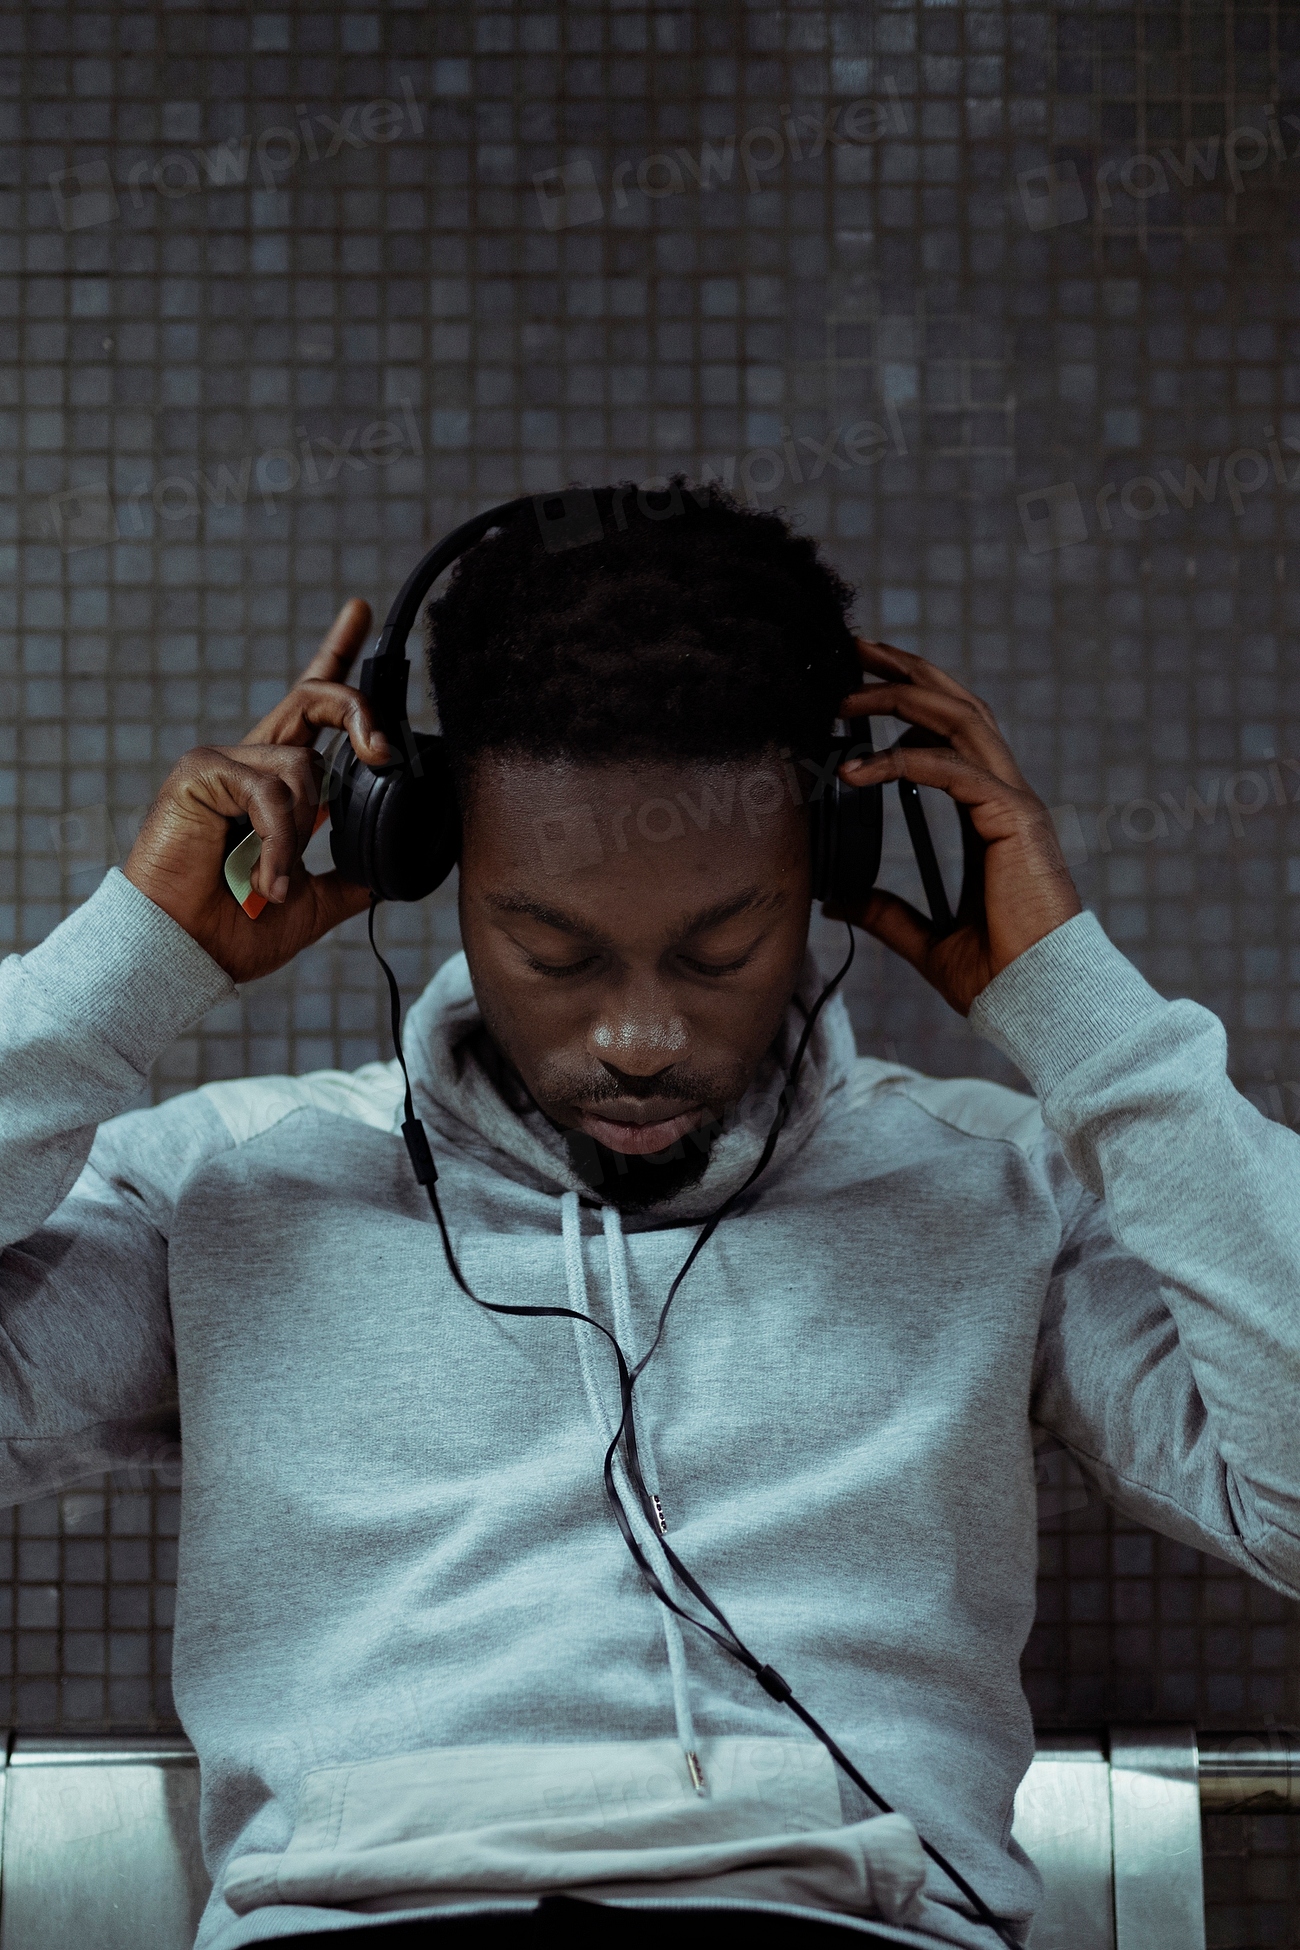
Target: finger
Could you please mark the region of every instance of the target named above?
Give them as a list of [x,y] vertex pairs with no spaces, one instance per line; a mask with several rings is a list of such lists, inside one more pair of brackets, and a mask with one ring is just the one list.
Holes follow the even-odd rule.
[[929,689],[919,684],[882,683],[846,697],[840,705],[840,715],[848,720],[869,715],[890,715],[942,735],[958,752],[1011,784],[1025,785],[1013,754],[997,726],[977,708],[975,700]]
[[303,680],[336,681],[346,674],[370,627],[372,614],[369,605],[359,598],[353,598],[345,602],[318,649],[302,673]]
[[860,659],[866,668],[885,678],[900,682],[920,684],[970,702],[992,720],[993,715],[987,704],[939,666],[915,653],[903,651],[894,646],[868,639],[855,638]]
[[879,786],[897,778],[908,778],[920,786],[932,786],[956,802],[964,822],[973,827],[973,838],[985,844],[1029,835],[1036,828],[1055,835],[1048,809],[1027,786],[1008,782],[942,745],[893,745],[870,759],[853,759],[840,767],[840,775],[849,786]]
[[977,810],[991,803],[1026,809],[1039,803],[1028,789],[1013,785],[942,745],[891,745],[888,751],[878,751],[869,759],[851,759],[840,767],[840,777],[851,786],[878,786],[894,778],[909,778],[921,786],[935,786],[959,803]]
[[180,799],[229,819],[246,815],[261,840],[261,854],[254,871],[254,885],[268,900],[282,903],[288,894],[289,877],[302,849],[294,790],[283,777],[242,760],[229,752],[214,749],[195,752],[178,785]]
[[250,798],[247,810],[254,829],[262,839],[262,850],[251,880],[262,894],[272,903],[283,903],[288,895],[291,873],[298,863],[301,849],[292,793],[282,779],[263,774]]
[[380,766],[391,762],[392,753],[388,738],[375,726],[372,708],[360,692],[346,685],[320,680],[304,679],[247,734],[242,745],[311,745],[322,726],[346,731],[357,754],[371,765]]
[[305,847],[324,814],[322,791],[324,768],[320,755],[309,748],[295,747],[288,748],[271,745],[255,746],[244,744],[234,748],[215,748],[217,755],[228,759],[231,763],[283,781],[292,795],[294,820],[301,849]]
[[906,961],[922,971],[939,938],[930,923],[910,904],[895,894],[878,889],[873,891],[861,909],[849,910],[831,903],[824,904],[823,911],[827,918],[849,921],[875,937]]

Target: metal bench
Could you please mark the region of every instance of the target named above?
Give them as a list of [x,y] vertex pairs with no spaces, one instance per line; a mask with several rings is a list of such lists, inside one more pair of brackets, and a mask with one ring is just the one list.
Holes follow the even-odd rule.
[[1045,1901],[1034,1926],[1030,1950],[1206,1950],[1200,1818],[1203,1812],[1300,1812],[1300,1741],[1280,1733],[1197,1733],[1189,1727],[1111,1728],[1107,1739],[1093,1734],[1040,1734],[1035,1759],[1017,1796],[1014,1835],[1038,1866],[1045,1884]]
[[[1189,1728],[1147,1728],[1092,1734],[1046,1734],[1018,1795],[1014,1833],[1043,1873],[1047,1896],[1033,1933],[1032,1950],[1205,1950],[1200,1811],[1300,1811],[1300,1741],[1277,1734],[1196,1734]],[[198,1772],[193,1750],[179,1738],[17,1736],[9,1741],[0,1783],[0,1950],[189,1950],[209,1888],[197,1841]]]

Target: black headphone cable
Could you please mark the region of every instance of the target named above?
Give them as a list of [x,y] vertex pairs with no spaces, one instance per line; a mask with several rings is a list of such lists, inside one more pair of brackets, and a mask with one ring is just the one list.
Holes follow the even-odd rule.
[[[659,1345],[670,1307],[692,1266],[720,1224],[768,1167],[789,1116],[806,1052],[821,1011],[846,977],[854,959],[855,936],[848,923],[849,954],[809,1011],[761,1155],[745,1181],[707,1218],[669,1289],[652,1343],[640,1361],[631,1369],[616,1336],[599,1321],[572,1308],[491,1303],[474,1294],[458,1263],[436,1189],[437,1170],[422,1122],[417,1118],[400,1033],[401,1003],[397,980],[374,940],[374,918],[378,899],[372,895],[368,920],[369,942],[388,982],[393,1045],[403,1078],[405,1118],[401,1130],[417,1181],[425,1188],[436,1221],[447,1266],[458,1288],[479,1308],[501,1314],[571,1318],[597,1330],[610,1342],[618,1363],[622,1415],[603,1462],[605,1489],[624,1542],[654,1595],[670,1610],[706,1635],[752,1674],[771,1698],[786,1706],[807,1726],[846,1775],[883,1814],[898,1812],[862,1775],[831,1736],[797,1698],[783,1675],[751,1653],[723,1612],[668,1544],[652,1497],[645,1484],[637,1450],[632,1399],[634,1384]],[[632,1529],[613,1475],[613,1459],[621,1444],[631,1484],[666,1557],[679,1579],[724,1629],[720,1630],[681,1607],[666,1589]],[[978,1920],[994,1931],[1009,1950],[1021,1950],[1020,1941],[938,1849],[918,1834],[921,1848],[970,1903]]]

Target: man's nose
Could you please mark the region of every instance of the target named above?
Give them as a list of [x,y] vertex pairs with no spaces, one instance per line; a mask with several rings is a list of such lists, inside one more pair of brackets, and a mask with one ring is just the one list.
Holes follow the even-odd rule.
[[656,1076],[681,1061],[690,1042],[686,1025],[679,1015],[651,1008],[622,1011],[603,1016],[593,1025],[589,1039],[592,1052],[606,1068],[616,1075],[643,1082]]

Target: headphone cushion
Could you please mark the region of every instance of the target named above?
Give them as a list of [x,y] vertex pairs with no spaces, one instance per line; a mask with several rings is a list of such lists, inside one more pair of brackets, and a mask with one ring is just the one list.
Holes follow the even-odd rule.
[[879,785],[856,788],[833,776],[819,796],[810,805],[813,899],[849,909],[861,907],[872,890],[879,871],[883,838],[883,788]]
[[385,772],[373,772],[347,745],[339,750],[330,778],[331,850],[336,868],[347,879],[368,887],[379,899],[410,902],[423,899],[448,877],[460,854],[460,820],[451,774],[442,739],[426,734],[414,734],[414,759]]

